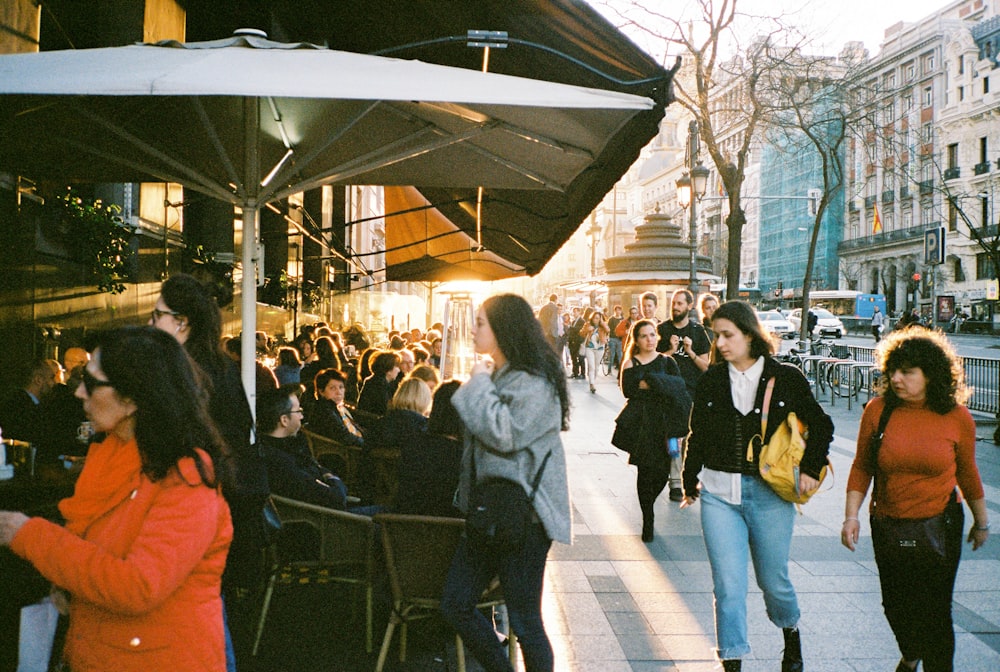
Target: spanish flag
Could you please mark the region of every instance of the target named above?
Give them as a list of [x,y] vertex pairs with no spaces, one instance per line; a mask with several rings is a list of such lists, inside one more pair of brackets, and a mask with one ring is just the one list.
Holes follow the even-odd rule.
[[874,208],[874,216],[872,226],[872,234],[874,235],[880,233],[882,230],[882,225],[877,206],[875,203]]

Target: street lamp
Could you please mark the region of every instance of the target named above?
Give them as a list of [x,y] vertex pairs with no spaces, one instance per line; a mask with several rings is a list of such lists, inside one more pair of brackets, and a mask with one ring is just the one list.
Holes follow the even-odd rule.
[[678,201],[682,208],[690,207],[689,222],[689,289],[694,297],[698,296],[698,286],[696,262],[697,224],[697,202],[705,195],[710,171],[699,162],[686,172],[676,181],[677,195]]

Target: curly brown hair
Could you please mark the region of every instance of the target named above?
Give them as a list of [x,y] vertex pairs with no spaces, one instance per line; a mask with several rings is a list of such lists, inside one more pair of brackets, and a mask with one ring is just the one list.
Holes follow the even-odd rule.
[[892,407],[902,403],[893,390],[890,381],[892,373],[900,369],[920,368],[927,380],[926,401],[927,407],[939,414],[949,413],[956,405],[964,404],[971,394],[971,390],[965,386],[963,364],[945,335],[938,330],[931,330],[920,327],[894,331],[884,338],[876,349],[876,366],[883,374],[878,384],[878,391]]

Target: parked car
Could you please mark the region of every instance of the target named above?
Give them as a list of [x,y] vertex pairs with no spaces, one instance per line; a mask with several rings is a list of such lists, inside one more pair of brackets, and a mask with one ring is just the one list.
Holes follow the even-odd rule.
[[[817,324],[813,331],[813,336],[832,336],[836,338],[840,338],[846,334],[846,330],[841,320],[826,309],[816,307],[811,309],[817,316]],[[795,309],[789,315],[787,319],[792,325],[796,333],[799,333],[801,322],[801,309]]]
[[772,310],[758,312],[758,317],[766,330],[783,338],[794,338],[796,334],[796,330],[790,322],[778,311]]

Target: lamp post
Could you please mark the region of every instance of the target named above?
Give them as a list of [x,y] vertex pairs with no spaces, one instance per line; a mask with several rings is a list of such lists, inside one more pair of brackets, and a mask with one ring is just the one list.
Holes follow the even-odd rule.
[[[591,256],[591,262],[590,273],[592,286],[596,275],[596,253],[598,244],[602,230],[596,219],[596,212],[591,212],[591,225],[585,233],[590,236]],[[596,291],[592,289],[590,293],[590,304],[593,308],[596,296]]]
[[697,161],[698,145],[698,126],[696,120],[689,123],[689,172],[685,172],[676,182],[678,201],[682,208],[689,208],[689,289],[694,297],[697,298],[699,285],[697,277],[696,257],[697,249],[697,202],[705,195],[710,170]]

